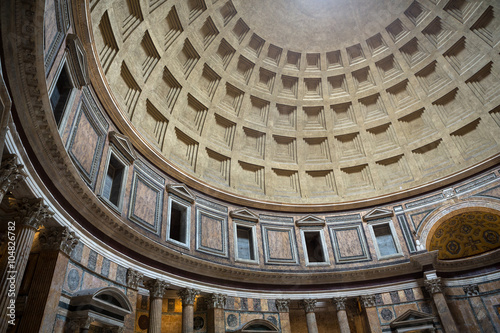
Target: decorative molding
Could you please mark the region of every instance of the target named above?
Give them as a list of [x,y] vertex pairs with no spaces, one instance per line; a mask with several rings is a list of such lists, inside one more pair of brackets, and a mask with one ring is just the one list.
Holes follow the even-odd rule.
[[[196,206],[195,216],[196,220],[196,250],[202,252],[222,257],[228,257],[228,230],[227,215],[222,215],[206,209],[201,206]],[[215,232],[215,228],[220,232],[217,236],[214,234],[208,235],[203,233],[205,225],[203,222],[205,218],[208,224],[212,224],[208,228],[209,231]],[[213,245],[211,246],[205,242],[208,238],[212,238]],[[213,241],[220,236],[220,241]]]
[[144,282],[144,286],[150,291],[150,296],[153,298],[163,298],[164,294],[166,290],[169,286],[169,284],[162,280],[156,279],[154,280],[148,280]]
[[223,309],[225,308],[227,296],[223,294],[217,293],[216,293],[208,295],[209,296],[205,298],[205,302],[208,308],[211,309]]
[[17,155],[9,154],[5,155],[0,167],[0,202],[6,193],[14,189],[21,181],[25,179],[27,175],[23,172],[24,165],[20,164],[17,164]]
[[337,306],[336,307],[337,311],[344,310],[345,312],[346,308],[347,297],[336,297],[332,299],[333,304]]
[[[330,237],[334,254],[335,262],[338,264],[349,263],[363,261],[367,261],[371,260],[370,252],[369,252],[365,234],[363,226],[361,222],[351,224],[347,225],[342,224],[340,225],[330,225],[329,227]],[[359,255],[346,256],[342,256],[340,249],[339,241],[343,237],[337,237],[337,233],[346,232],[350,231],[355,231],[358,237],[360,249],[362,253]],[[350,249],[352,247],[354,240],[350,240]]]
[[[284,226],[266,225],[262,224],[261,227],[263,243],[264,247],[265,261],[266,264],[279,264],[298,265],[298,256],[297,243],[296,243],[294,226]],[[288,258],[283,258],[283,255],[281,254],[277,257],[273,257],[273,254],[271,252],[272,248],[269,244],[276,243],[276,240],[268,236],[269,232],[280,233],[287,233],[289,244],[287,244],[290,251]]]
[[194,289],[188,288],[184,288],[186,289],[182,289],[177,292],[177,295],[181,298],[183,306],[194,305],[194,302],[196,298],[196,296],[200,294],[200,291]]
[[375,295],[363,295],[359,297],[364,308],[376,307],[376,299]]
[[325,220],[315,216],[311,215],[308,215],[300,219],[295,222],[297,226],[324,226],[325,224]]
[[50,211],[48,206],[44,204],[43,199],[34,199],[22,198],[17,204],[16,215],[14,218],[19,225],[23,225],[35,229],[35,230],[54,214],[54,213]]
[[139,286],[143,281],[144,275],[135,270],[129,268],[127,271],[127,286],[132,289],[138,290]]
[[437,277],[438,278],[428,279],[424,280],[424,284],[427,291],[432,294],[438,293],[442,293],[443,291],[443,286],[441,280],[441,278]]
[[137,159],[137,157],[132,144],[127,136],[118,133],[114,131],[112,131],[108,133],[109,141],[115,145],[115,146],[123,155],[126,158],[130,165]]
[[60,251],[69,256],[78,243],[79,239],[74,232],[67,227],[46,227],[40,231],[38,238],[41,245],[42,250],[47,250],[51,251],[55,250]]
[[477,284],[469,284],[471,285],[463,286],[464,293],[469,297],[479,296],[479,289]]
[[300,306],[304,309],[306,313],[314,312],[314,308],[315,310],[317,300],[313,299],[305,299],[300,302]]
[[78,36],[70,33],[66,38],[66,44],[69,51],[69,59],[72,65],[72,69],[75,75],[77,85],[79,89],[89,84],[90,82],[89,72],[86,52],[82,43]]
[[191,204],[195,202],[195,197],[192,193],[187,187],[186,185],[179,183],[177,184],[168,184],[167,187],[167,192],[170,193],[174,194],[179,197],[183,199],[188,201]]
[[284,313],[289,312],[290,300],[291,299],[276,299],[275,301],[276,307],[278,312]]
[[374,208],[366,214],[362,218],[365,222],[383,218],[387,218],[392,217],[394,213],[393,212],[392,210],[383,209],[379,208]]
[[257,223],[259,222],[259,216],[254,213],[246,208],[235,210],[234,210],[230,212],[230,216],[234,219],[235,218],[247,221],[249,221]]

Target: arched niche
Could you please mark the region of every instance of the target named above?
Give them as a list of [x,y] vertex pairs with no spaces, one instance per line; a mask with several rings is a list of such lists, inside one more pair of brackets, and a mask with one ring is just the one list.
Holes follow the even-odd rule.
[[278,327],[271,322],[263,319],[255,319],[245,324],[238,330],[235,332],[242,333],[252,333],[273,332],[281,332]]
[[420,239],[425,246],[427,250],[432,251],[438,250],[438,259],[460,259],[478,255],[500,247],[500,204],[497,200],[479,199],[474,198],[443,207],[433,212],[424,220],[419,228]]
[[124,325],[125,316],[129,314],[133,311],[132,305],[122,290],[115,287],[104,287],[100,288],[88,289],[75,293],[71,299],[69,307],[69,316],[71,320],[73,328],[80,332],[84,331],[92,326],[97,326],[107,328],[115,328],[122,329]]

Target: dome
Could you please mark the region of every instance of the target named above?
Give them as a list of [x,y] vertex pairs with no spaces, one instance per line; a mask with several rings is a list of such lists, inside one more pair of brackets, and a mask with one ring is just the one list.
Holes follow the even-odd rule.
[[272,209],[333,209],[366,206],[426,191],[460,179],[472,170],[484,168],[499,151],[497,129],[492,123],[492,111],[496,104],[489,99],[499,90],[497,70],[489,51],[496,42],[483,32],[494,27],[486,20],[466,31],[460,30],[474,5],[450,5],[443,8],[431,2],[405,1],[201,1],[154,1],[144,8],[137,0],[130,0],[124,6],[122,1],[100,2],[91,7],[94,67],[101,73],[98,94],[115,107],[113,114],[120,128],[145,155],[153,156],[159,166],[190,186],[216,193],[222,199],[250,206],[268,207]]

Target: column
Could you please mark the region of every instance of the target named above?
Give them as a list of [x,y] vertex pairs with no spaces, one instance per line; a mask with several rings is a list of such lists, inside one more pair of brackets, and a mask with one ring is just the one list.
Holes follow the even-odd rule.
[[443,291],[441,280],[435,273],[435,271],[424,273],[425,277],[424,284],[427,291],[431,294],[441,320],[441,324],[446,333],[458,333],[459,331],[448,307]]
[[478,321],[478,323],[481,329],[472,323],[467,323],[468,326],[470,324],[476,326],[478,331],[490,332],[494,332],[495,330],[489,318],[487,309],[485,307],[479,295],[479,288],[477,284],[472,284],[463,287],[465,295],[469,298],[469,302]]
[[346,310],[346,306],[347,298],[345,297],[336,297],[338,298],[333,298],[333,302],[336,307],[337,312],[337,316],[341,333],[350,333],[349,323]]
[[226,302],[226,295],[216,293],[208,296],[205,300],[208,309],[207,318],[208,323],[207,332],[210,333],[215,333],[224,332],[225,328],[224,310]]
[[124,327],[125,331],[130,332],[134,332],[135,328],[136,311],[137,303],[138,289],[143,280],[143,275],[137,271],[129,268],[127,272],[127,296],[132,306],[132,313],[126,316],[124,322]]
[[301,302],[301,305],[304,309],[306,313],[306,319],[308,331],[308,333],[318,333],[318,331],[315,314],[314,311],[316,304],[316,300],[314,299],[306,299]]
[[18,203],[16,215],[13,221],[8,221],[8,256],[0,268],[0,332],[5,332],[9,323],[8,321],[15,316],[10,317],[10,314],[15,314],[15,303],[24,273],[33,242],[36,231],[41,224],[48,218],[54,214],[43,203],[43,199],[30,199],[24,198]]
[[24,166],[21,164],[17,164],[17,155],[10,154],[5,156],[0,166],[0,202],[1,202],[5,194],[14,189],[16,185],[26,177],[26,175],[23,171]]
[[162,309],[163,297],[168,284],[164,281],[155,279],[157,280],[149,280],[144,283],[145,287],[150,291],[150,321],[148,333],[161,333],[161,325]]
[[18,332],[49,332],[53,331],[56,314],[70,254],[79,241],[73,232],[66,227],[49,227],[41,230],[38,239],[40,244],[41,250],[33,278],[28,295],[26,307],[23,317],[18,328]]
[[177,295],[181,298],[183,307],[182,310],[182,333],[194,333],[194,322],[193,324],[194,316],[194,302],[197,296],[200,292],[194,289],[187,288],[178,291]]
[[291,329],[289,311],[290,300],[288,299],[277,299],[275,302],[278,313],[279,311],[281,325],[282,333],[291,333]]
[[366,316],[368,321],[368,325],[370,330],[369,332],[378,333],[382,331],[381,327],[377,312],[375,295],[363,295],[360,299],[363,306],[365,310]]

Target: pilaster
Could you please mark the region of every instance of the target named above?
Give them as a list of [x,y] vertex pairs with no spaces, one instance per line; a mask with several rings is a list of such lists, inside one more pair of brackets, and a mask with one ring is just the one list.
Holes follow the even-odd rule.
[[360,297],[360,299],[362,305],[365,310],[366,317],[367,319],[370,332],[376,333],[381,332],[381,327],[377,312],[375,295],[364,295]]
[[206,304],[208,309],[207,317],[208,325],[208,333],[214,333],[223,332],[225,327],[224,309],[225,307],[227,295],[216,293],[209,295],[205,299]]
[[124,322],[124,328],[125,332],[134,332],[135,326],[136,310],[137,304],[138,290],[139,286],[143,281],[143,274],[135,270],[129,268],[127,272],[127,297],[130,302],[132,306],[132,313],[126,316]]
[[443,286],[440,278],[436,275],[435,271],[434,271],[424,273],[425,276],[424,285],[427,290],[432,296],[435,305],[441,320],[442,327],[443,327],[446,333],[458,333],[459,331],[453,318],[450,311],[443,292]]

